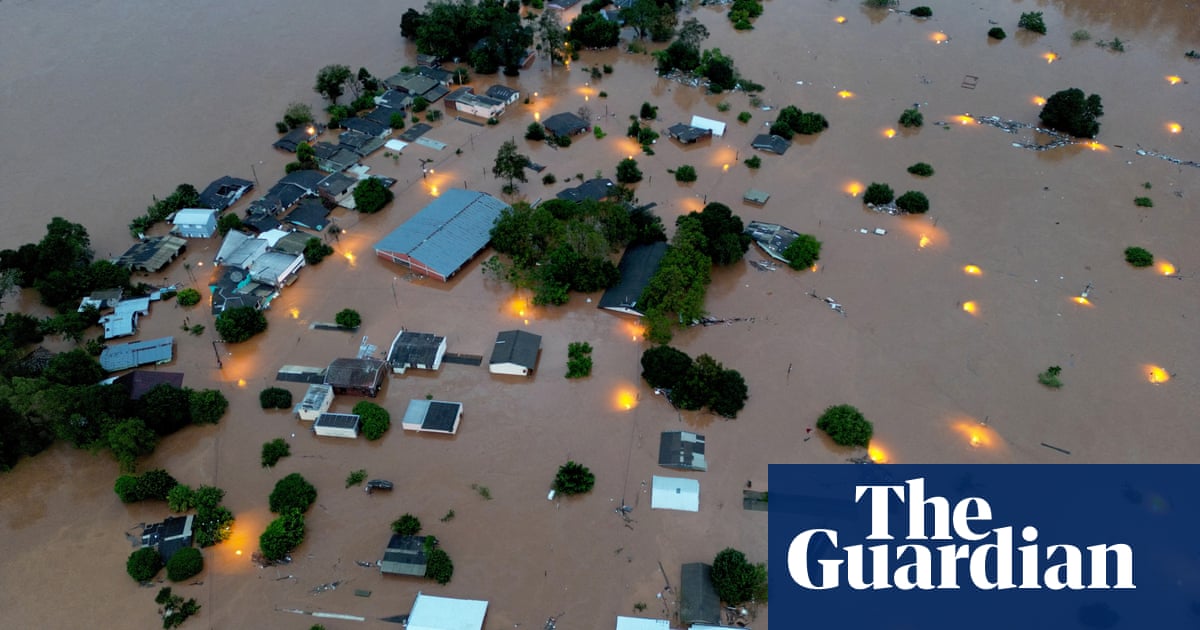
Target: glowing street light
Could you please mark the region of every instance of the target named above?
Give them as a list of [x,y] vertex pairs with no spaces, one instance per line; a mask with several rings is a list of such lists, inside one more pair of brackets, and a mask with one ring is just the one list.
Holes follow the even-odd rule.
[[974,315],[977,313],[978,309],[976,302],[972,301],[967,301],[962,304],[962,310],[970,314]]
[[1171,85],[1176,85],[1183,81],[1180,76],[1174,75],[1169,75],[1165,77],[1167,81]]
[[1040,106],[1044,106],[1047,102],[1045,98],[1040,96],[1034,96],[1032,99],[1033,104]]
[[1156,385],[1165,383],[1170,380],[1171,376],[1164,368],[1154,365],[1150,365],[1148,368],[1148,378],[1149,382]]
[[948,36],[943,32],[935,32],[930,34],[929,39],[935,43],[939,45],[948,41]]
[[1182,125],[1176,122],[1168,122],[1166,126],[1169,132],[1173,134],[1179,134],[1182,130]]
[[837,16],[834,21],[839,24],[843,24],[846,23],[847,19],[845,16]]
[[966,265],[963,269],[964,273],[971,275],[981,275],[981,270],[978,266],[974,265]]
[[926,235],[922,234],[919,240],[918,244],[919,248],[923,249],[927,247],[931,243],[931,239]]
[[840,98],[845,99],[851,98],[855,96],[853,92],[846,90],[842,90],[837,93]]
[[844,186],[844,191],[852,197],[857,197],[863,190],[863,185],[859,182],[855,181],[851,181]]
[[1176,274],[1176,267],[1172,264],[1166,261],[1161,261],[1157,264],[1157,268],[1160,273],[1165,276],[1170,276]]
[[890,139],[895,137],[897,133],[896,129],[892,128],[888,128],[883,131],[883,135],[887,138]]
[[1042,55],[1043,58],[1046,59],[1048,64],[1052,63],[1060,57],[1055,53],[1051,52],[1047,52]]
[[974,118],[968,114],[962,115],[954,117],[959,121],[961,125],[975,124],[976,122]]

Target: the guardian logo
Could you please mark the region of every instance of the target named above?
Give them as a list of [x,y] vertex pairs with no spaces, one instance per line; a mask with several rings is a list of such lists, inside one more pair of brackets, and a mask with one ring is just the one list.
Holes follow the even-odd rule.
[[[844,585],[855,590],[950,590],[968,588],[984,590],[1085,590],[1136,589],[1133,573],[1133,549],[1126,543],[1093,544],[1082,548],[1071,544],[1040,544],[1038,527],[1030,524],[994,526],[991,505],[981,497],[968,497],[952,505],[946,497],[925,496],[925,478],[913,478],[901,484],[854,485],[853,503],[866,503],[870,511],[870,533],[864,538],[881,544],[839,546],[839,532],[834,529],[808,529],[793,537],[787,547],[787,567],[790,579],[801,588],[811,590],[838,589]],[[902,506],[907,510],[907,528],[889,518],[889,509]],[[837,557],[828,558],[830,548]]]

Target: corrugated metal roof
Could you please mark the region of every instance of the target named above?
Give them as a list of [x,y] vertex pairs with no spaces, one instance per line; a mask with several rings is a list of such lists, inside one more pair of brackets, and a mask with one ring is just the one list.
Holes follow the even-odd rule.
[[491,229],[503,210],[509,206],[502,201],[485,193],[455,188],[448,190],[376,244],[375,252],[406,254],[447,279],[489,243]]
[[105,348],[99,358],[100,365],[107,371],[112,372],[143,365],[167,362],[173,358],[173,337],[169,336],[157,339],[133,342]]
[[540,348],[541,336],[519,330],[501,331],[497,337],[489,364],[495,364],[512,363],[532,370],[535,366]]

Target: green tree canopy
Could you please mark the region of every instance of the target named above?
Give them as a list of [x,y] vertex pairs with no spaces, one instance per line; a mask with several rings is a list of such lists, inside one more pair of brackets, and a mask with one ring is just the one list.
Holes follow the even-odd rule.
[[718,553],[713,560],[711,578],[721,600],[729,605],[736,605],[757,598],[765,598],[767,580],[765,565],[754,565],[749,563],[742,552],[732,548],[726,548]]
[[193,506],[193,501],[194,493],[190,486],[183,484],[178,484],[168,492],[167,501],[169,510],[176,513],[181,513],[189,511]]
[[652,387],[670,389],[674,387],[686,377],[692,365],[692,359],[684,352],[670,346],[660,345],[646,349],[641,358],[642,371],[641,375]]
[[289,409],[292,405],[292,394],[289,390],[278,387],[270,387],[260,391],[260,406],[264,409],[278,408],[279,409]]
[[350,329],[356,329],[361,325],[362,321],[361,315],[355,310],[347,308],[340,311],[335,315],[335,322],[340,327]]
[[190,397],[187,390],[175,387],[168,383],[160,383],[151,389],[138,400],[136,407],[138,411],[137,415],[145,421],[146,426],[161,436],[169,435],[191,423],[190,410]]
[[157,444],[157,435],[147,427],[144,421],[139,418],[129,418],[112,425],[105,433],[105,437],[108,447],[121,465],[122,470],[130,471],[134,469],[138,457],[152,453]]
[[845,404],[828,407],[818,419],[817,428],[827,433],[836,444],[846,446],[858,446],[867,447],[873,432],[873,427],[870,421],[866,420],[862,413],[853,406]]
[[439,548],[434,548],[429,551],[427,555],[427,561],[425,577],[435,580],[438,584],[443,585],[447,584],[451,580],[454,570],[454,566],[448,554],[443,550]]
[[617,181],[624,184],[635,183],[641,181],[643,175],[638,166],[637,161],[632,158],[625,158],[618,163],[616,170]]
[[303,252],[305,257],[306,264],[313,265],[318,264],[334,252],[333,248],[316,237],[311,237],[307,239]]
[[553,488],[559,493],[570,496],[589,492],[595,486],[595,475],[586,467],[573,461],[569,461],[559,467],[553,483]]
[[167,575],[170,580],[176,582],[186,580],[200,573],[203,569],[204,564],[202,554],[199,549],[192,547],[187,547],[177,550],[166,563]]
[[162,560],[157,550],[151,547],[142,547],[132,552],[127,560],[127,572],[134,581],[141,583],[150,581],[156,576],[163,566]]
[[890,186],[885,183],[872,182],[866,189],[863,196],[863,204],[884,205],[890,203],[894,200],[894,192]]
[[821,242],[811,235],[801,234],[796,238],[782,252],[783,257],[787,259],[789,267],[799,270],[811,267],[820,258]]
[[1099,133],[1100,125],[1096,119],[1104,115],[1100,96],[1093,94],[1085,96],[1082,90],[1073,87],[1055,93],[1048,98],[1039,116],[1040,120],[1048,127],[1078,137],[1093,138]]
[[734,214],[727,205],[717,202],[710,202],[699,212],[693,212],[677,220],[677,226],[682,222],[693,219],[697,220],[705,238],[702,250],[710,257],[714,264],[725,266],[740,261],[747,251],[752,240],[744,231],[744,225],[740,217]]
[[905,212],[913,214],[921,214],[927,212],[929,208],[929,203],[928,199],[922,192],[916,191],[907,191],[895,200],[897,208]]
[[508,187],[510,191],[516,190],[512,181],[527,182],[525,170],[532,163],[529,157],[518,152],[515,142],[508,140],[503,143],[496,156],[492,171],[495,178],[508,180]]
[[377,212],[393,200],[394,196],[393,192],[383,185],[382,181],[375,177],[368,177],[360,182],[354,189],[353,194],[357,211],[368,214]]
[[364,436],[369,440],[376,440],[381,438],[390,427],[390,414],[386,409],[374,403],[367,401],[360,401],[352,408],[352,413],[360,416]]
[[313,89],[334,104],[344,93],[346,87],[352,76],[351,69],[347,65],[333,64],[321,68],[316,76],[316,80]]
[[104,372],[95,358],[88,354],[85,349],[76,349],[55,355],[49,362],[43,374],[49,381],[66,385],[90,385],[98,382],[103,378]]
[[196,391],[189,391],[189,406],[191,419],[194,424],[217,424],[228,408],[229,402],[219,390],[211,389]]
[[1134,267],[1147,267],[1153,264],[1153,254],[1145,248],[1135,246],[1126,248],[1124,252],[1125,260]]
[[277,482],[269,497],[269,507],[272,512],[281,514],[294,509],[301,513],[305,512],[317,498],[317,489],[298,473],[292,473]]
[[305,524],[302,510],[292,508],[287,510],[269,524],[264,532],[260,537],[260,548],[266,560],[275,561],[282,559],[303,542],[305,534]]
[[225,342],[232,343],[237,343],[245,341],[267,329],[267,321],[264,314],[252,306],[242,306],[227,309],[219,314],[215,322],[215,326],[218,333]]
[[262,445],[260,460],[262,467],[267,468],[271,467],[277,464],[280,459],[290,455],[290,445],[282,438],[277,438]]
[[421,531],[421,522],[417,517],[409,513],[405,513],[393,522],[391,526],[393,532],[403,536],[415,536]]
[[578,47],[589,49],[603,49],[613,47],[618,43],[621,27],[617,22],[610,20],[596,12],[581,12],[571,23],[569,32],[573,41],[577,43]]

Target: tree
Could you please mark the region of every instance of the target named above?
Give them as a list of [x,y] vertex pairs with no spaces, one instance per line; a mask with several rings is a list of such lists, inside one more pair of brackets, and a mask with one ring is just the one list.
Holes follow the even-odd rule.
[[394,196],[391,190],[386,187],[378,177],[368,177],[360,182],[354,189],[353,196],[358,211],[369,214],[377,212],[393,200]]
[[524,137],[528,140],[535,141],[541,141],[545,140],[546,136],[544,128],[539,122],[534,122],[529,124]]
[[923,114],[914,108],[910,108],[903,111],[899,119],[899,124],[907,128],[920,128],[923,124]]
[[169,491],[167,497],[168,509],[173,512],[180,513],[189,511],[193,506],[193,490],[188,486],[184,484],[178,484]]
[[217,424],[228,408],[229,402],[220,391],[215,389],[207,389],[198,391],[189,391],[189,407],[192,423],[197,424]]
[[1062,387],[1062,382],[1058,377],[1061,372],[1061,366],[1049,366],[1046,371],[1038,374],[1037,378],[1039,383],[1050,388],[1057,389]]
[[706,253],[714,264],[725,266],[740,261],[747,251],[752,240],[745,232],[744,224],[739,216],[734,214],[727,205],[717,202],[710,202],[699,212],[693,212],[677,220],[677,226],[681,220],[696,220],[704,236],[704,245],[699,248]]
[[318,264],[334,252],[333,248],[316,237],[311,237],[305,242],[304,253],[306,264],[313,265]]
[[166,563],[167,577],[174,582],[186,580],[200,573],[204,569],[203,557],[199,549],[189,546],[176,551]]
[[642,173],[638,167],[637,161],[631,158],[627,158],[620,161],[616,169],[616,176],[619,183],[628,184],[639,182],[643,177]]
[[240,218],[234,213],[225,213],[218,220],[217,228],[219,233],[222,237],[228,234],[232,230],[237,230],[241,228],[243,224]]
[[676,168],[674,175],[677,182],[688,183],[697,181],[697,176],[695,168],[693,166],[684,164]]
[[866,420],[862,413],[853,406],[845,404],[828,407],[817,421],[817,428],[827,433],[836,444],[844,446],[868,446],[873,432],[873,427],[870,421]]
[[697,49],[699,49],[701,43],[709,37],[709,32],[705,26],[699,22],[697,18],[692,17],[684,21],[680,26],[676,39],[685,45]]
[[714,413],[726,418],[736,418],[738,412],[744,407],[748,397],[748,388],[743,377],[738,371],[730,369],[721,369],[709,382],[709,386],[712,392],[708,405],[709,409]]
[[105,433],[105,440],[108,447],[121,465],[121,469],[127,471],[134,470],[137,457],[152,453],[157,443],[157,435],[147,427],[144,421],[139,418],[129,418],[113,424]]
[[810,234],[800,234],[783,250],[782,255],[788,261],[788,265],[795,270],[799,270],[811,267],[819,258],[822,243]]
[[492,171],[495,178],[508,180],[507,191],[512,192],[517,190],[512,181],[528,182],[524,171],[532,163],[529,157],[518,152],[515,142],[510,140],[504,142],[497,153]]
[[931,8],[927,6],[917,6],[910,10],[910,15],[917,17],[922,17],[926,18],[931,17],[933,13]]
[[1047,127],[1078,137],[1093,138],[1098,134],[1100,126],[1096,119],[1104,115],[1100,96],[1093,94],[1086,97],[1081,89],[1069,88],[1051,95],[1038,116]]
[[1020,15],[1018,23],[1018,27],[1033,32],[1041,34],[1046,34],[1046,29],[1042,12],[1025,12]]
[[181,290],[180,290],[176,297],[177,303],[182,306],[187,307],[193,306],[199,302],[201,298],[200,292],[192,288],[186,288]]
[[451,580],[454,570],[453,564],[447,553],[443,550],[438,548],[433,548],[427,554],[427,560],[425,577],[435,580],[438,584],[443,585],[447,584]]
[[289,390],[278,387],[270,387],[260,391],[260,406],[264,409],[278,408],[279,409],[287,409],[292,407],[292,394]]
[[[643,102],[640,109],[639,117],[643,120],[654,120],[657,118],[658,108],[648,102]],[[630,133],[631,136],[636,137],[638,133]],[[638,128],[640,132],[640,124]]]
[[290,446],[283,438],[277,438],[269,442],[265,442],[262,446],[260,461],[263,468],[268,468],[277,464],[280,459],[290,455]]
[[343,95],[348,81],[350,81],[352,74],[348,66],[337,64],[325,66],[319,70],[313,89],[327,99],[332,104],[336,104],[339,97]]
[[895,200],[896,207],[905,212],[913,214],[921,214],[927,212],[929,208],[929,203],[928,199],[922,192],[916,191],[907,191]]
[[1144,248],[1138,247],[1127,247],[1124,252],[1125,260],[1134,267],[1147,267],[1153,264],[1153,254]]
[[83,349],[79,348],[55,355],[49,362],[43,374],[49,381],[66,385],[88,385],[96,383],[103,378],[104,372],[97,361]]
[[595,486],[595,476],[588,468],[573,461],[568,461],[559,468],[553,483],[554,490],[561,494],[570,496],[589,492]]
[[289,129],[294,129],[303,125],[314,122],[313,112],[309,105],[297,102],[293,102],[288,105],[283,117],[283,121]]
[[572,39],[579,47],[591,49],[599,49],[610,48],[618,43],[621,26],[616,22],[610,20],[596,12],[581,12],[571,23],[569,30]]
[[335,322],[339,327],[349,329],[356,329],[361,325],[362,319],[359,313],[352,309],[347,308],[338,312],[335,317]]
[[139,501],[137,476],[126,474],[118,477],[114,484],[114,491],[123,503],[131,503]]
[[552,11],[543,11],[538,18],[536,30],[541,41],[541,48],[546,54],[550,61],[551,70],[556,61],[563,59],[562,50],[567,34],[558,17],[558,12]]
[[177,480],[164,470],[156,469],[145,472],[137,478],[137,493],[140,500],[166,500],[171,489],[178,485]]
[[296,153],[298,166],[300,170],[316,170],[318,166],[316,159],[315,149],[308,142],[301,142],[297,147]]
[[289,510],[296,510],[301,513],[305,512],[317,498],[317,489],[298,473],[291,473],[277,482],[269,497],[269,507],[272,512],[279,513],[284,513]]
[[681,41],[676,40],[663,50],[655,52],[654,56],[657,62],[657,71],[661,74],[666,74],[676,69],[686,73],[693,71],[700,66],[701,58],[700,50],[696,47],[690,46]]
[[152,580],[162,568],[162,560],[158,551],[151,547],[142,547],[132,552],[127,560],[127,572],[136,582],[143,583]]
[[352,413],[360,416],[364,436],[369,440],[373,441],[381,438],[390,427],[390,415],[387,410],[377,404],[366,401],[359,401],[352,409]]
[[143,419],[148,427],[160,436],[169,435],[182,428],[191,422],[190,411],[190,398],[187,391],[165,382],[155,386],[138,400],[136,406],[139,417]]
[[998,41],[1002,40],[1006,38],[1006,32],[1002,28],[998,27],[994,27],[988,30],[988,38],[994,39]]
[[421,523],[419,519],[410,513],[405,513],[391,524],[392,531],[397,534],[404,536],[415,536],[421,531]]
[[888,184],[872,182],[867,188],[864,194],[863,199],[864,204],[883,205],[890,203],[894,200],[894,192]]
[[568,370],[565,378],[582,378],[590,375],[593,363],[590,354],[593,348],[586,342],[571,342],[568,347]]
[[670,389],[685,379],[692,365],[692,359],[685,353],[677,349],[663,345],[649,348],[643,352],[641,359],[642,371],[641,376],[650,385],[655,388]]
[[763,565],[754,565],[748,562],[742,552],[732,548],[726,548],[718,553],[713,560],[711,578],[718,595],[722,601],[729,605],[736,605],[757,598],[761,598],[766,589],[766,571]]
[[424,19],[424,15],[420,12],[410,7],[402,16],[400,27],[402,37],[408,39],[416,39],[419,29]]
[[289,509],[272,521],[260,537],[260,548],[266,560],[275,561],[282,559],[303,542],[305,531],[305,525],[303,513],[297,509]]
[[228,309],[219,314],[215,322],[216,331],[226,343],[237,343],[245,341],[267,329],[267,318],[257,309],[252,306],[242,306]]
[[929,177],[935,174],[932,166],[923,162],[917,162],[907,168],[907,172],[923,177]]

